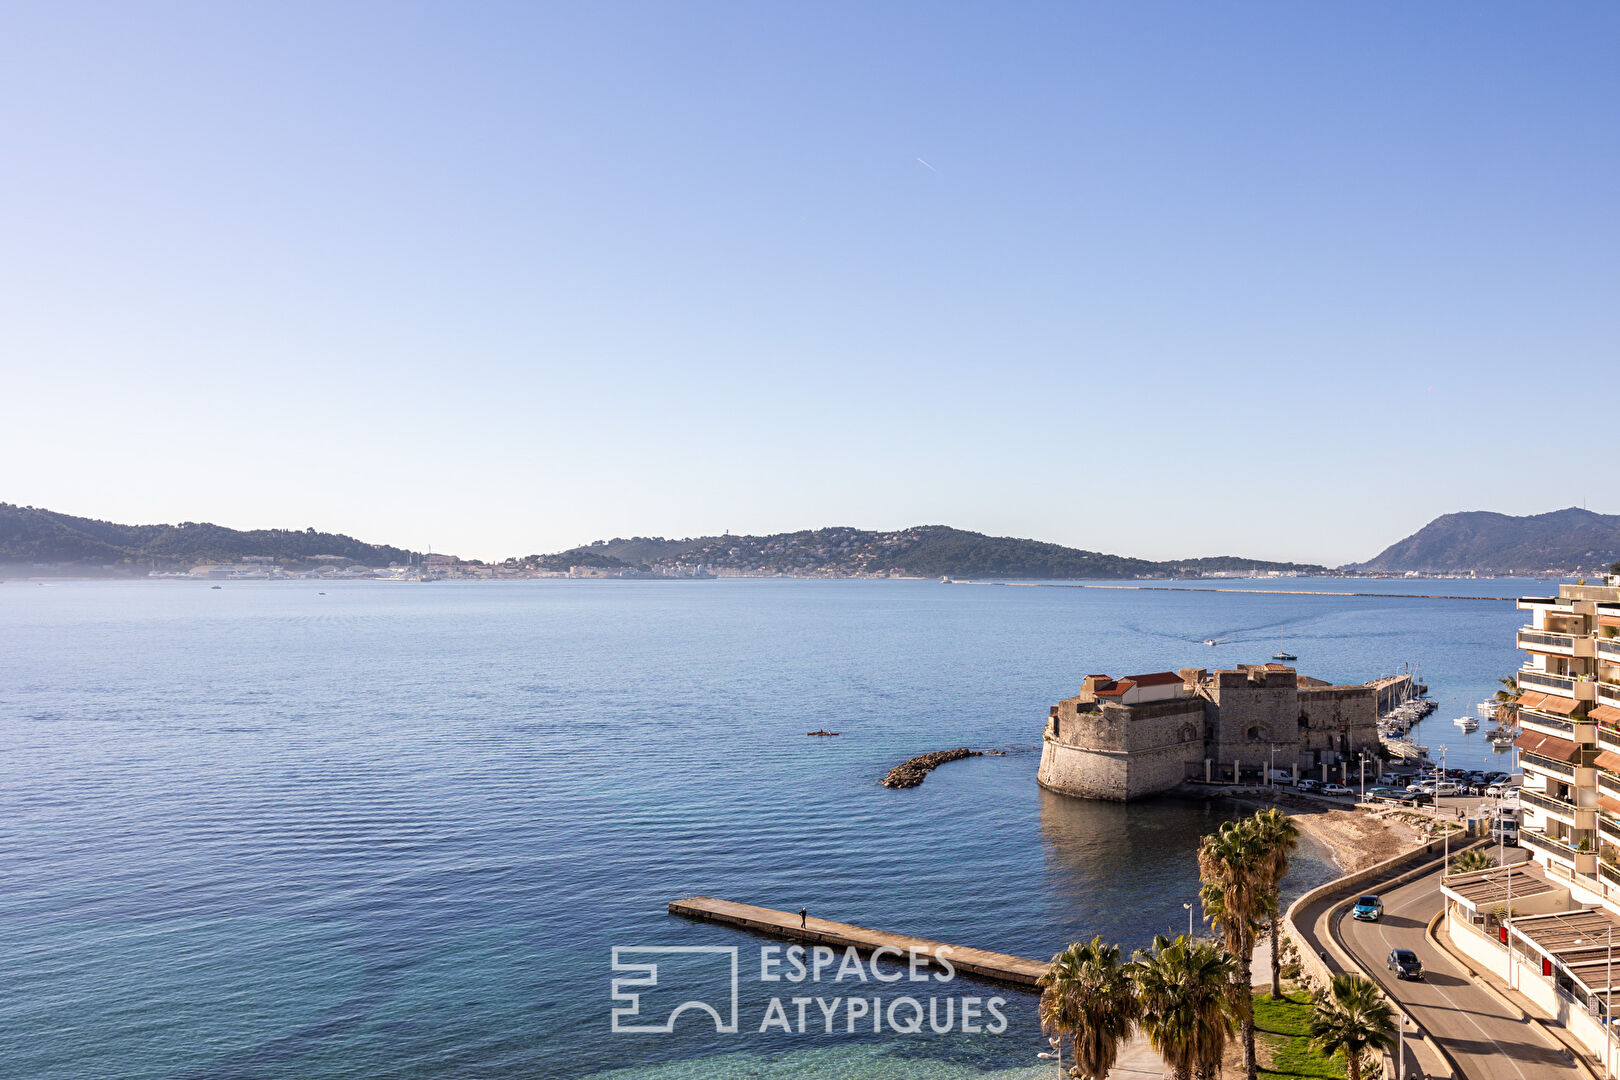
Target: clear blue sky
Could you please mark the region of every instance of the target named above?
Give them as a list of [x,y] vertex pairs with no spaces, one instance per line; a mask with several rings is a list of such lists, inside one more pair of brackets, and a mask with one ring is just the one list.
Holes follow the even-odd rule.
[[1232,553],[1338,562],[1366,557],[1443,511],[1620,510],[1596,432],[1565,427],[1614,401],[1620,321],[1620,5],[1299,3],[1227,4],[643,3],[6,4],[0,20],[0,354],[4,359],[1,499],[122,521],[211,520],[242,527],[307,525],[481,558],[553,550],[599,537],[941,523],[1147,557]]

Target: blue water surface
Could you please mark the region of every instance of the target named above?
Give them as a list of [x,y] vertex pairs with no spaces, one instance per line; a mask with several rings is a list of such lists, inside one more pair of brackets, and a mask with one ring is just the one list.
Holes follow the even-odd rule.
[[[1449,725],[1518,666],[1512,631],[1524,620],[1509,602],[1303,595],[1304,589],[1512,596],[1549,587],[1516,581],[1380,582],[1294,579],[1272,586],[1293,594],[944,585],[920,581],[538,581],[412,584],[348,583],[6,582],[0,600],[0,1079],[62,1078],[637,1077],[936,1077],[1044,1075],[1032,996],[959,979],[950,995],[1004,996],[1005,1031],[922,1033],[756,1030],[773,988],[756,980],[760,938],[667,915],[672,898],[719,896],[1038,958],[1094,933],[1131,949],[1186,924],[1198,837],[1233,812],[1213,802],[1162,800],[1122,807],[1051,796],[1033,782],[1047,706],[1076,692],[1083,676],[1266,661],[1282,639],[1307,675],[1355,682],[1417,663],[1442,707],[1416,734],[1459,765],[1500,762],[1482,738]],[[614,946],[738,945],[745,971],[738,1033],[684,1021],[668,1036],[610,1031]],[[916,790],[890,791],[876,781],[906,756],[962,745],[1007,751],[944,765]],[[814,992],[891,1000],[915,987],[839,982]],[[1291,886],[1296,892],[1332,872],[1307,851]]]

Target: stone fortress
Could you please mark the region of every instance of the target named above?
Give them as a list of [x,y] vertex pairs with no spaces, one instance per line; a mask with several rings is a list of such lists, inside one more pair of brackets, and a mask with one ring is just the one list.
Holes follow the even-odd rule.
[[1047,789],[1078,797],[1123,801],[1165,792],[1189,780],[1237,780],[1273,767],[1300,776],[1319,776],[1322,765],[1332,766],[1330,779],[1339,780],[1339,763],[1346,763],[1352,783],[1359,774],[1358,757],[1365,755],[1370,777],[1379,754],[1378,715],[1412,694],[1412,678],[1399,676],[1356,685],[1335,685],[1300,675],[1292,667],[1271,663],[1214,671],[1192,668],[1115,679],[1101,675],[1087,676],[1080,694],[1050,708],[1037,781]]

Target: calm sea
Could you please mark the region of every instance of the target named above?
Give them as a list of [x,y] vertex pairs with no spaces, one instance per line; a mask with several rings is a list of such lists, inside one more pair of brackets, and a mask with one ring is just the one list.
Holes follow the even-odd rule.
[[[1047,706],[1076,692],[1084,675],[1265,661],[1283,638],[1306,674],[1354,682],[1416,663],[1443,705],[1417,736],[1459,763],[1498,762],[1485,742],[1450,725],[1516,668],[1513,604],[1488,601],[763,580],[698,582],[322,583],[5,583],[0,600],[0,1079],[551,1077],[939,1077],[1048,1075],[1031,996],[961,980],[947,986],[831,979],[814,985],[759,982],[759,938],[668,916],[669,900],[701,893],[1039,958],[1094,933],[1131,949],[1185,925],[1197,842],[1226,812],[1203,801],[1100,805],[1043,794],[1033,782]],[[613,948],[737,945],[743,983],[736,1034],[689,1011],[668,1035],[611,1031]],[[962,999],[1002,995],[1005,1030],[899,1034],[840,1012],[830,1035],[813,1003],[806,1031],[757,1030],[772,997],[802,997]],[[671,956],[645,1014],[716,990],[711,953]],[[1545,582],[1291,582],[1278,587],[1512,595],[1546,592]],[[876,781],[904,757],[963,744],[1007,751],[942,766],[918,790],[887,791]],[[1307,852],[1294,891],[1329,874]]]

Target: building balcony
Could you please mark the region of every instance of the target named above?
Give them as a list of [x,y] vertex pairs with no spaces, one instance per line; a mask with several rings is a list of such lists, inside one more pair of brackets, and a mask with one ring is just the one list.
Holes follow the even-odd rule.
[[1575,766],[1569,763],[1559,761],[1526,751],[1520,751],[1520,766],[1573,780],[1575,774]]
[[1598,820],[1598,829],[1603,838],[1616,845],[1620,845],[1620,824],[1612,821],[1607,818],[1600,816]]
[[1517,637],[1517,646],[1520,650],[1570,657],[1586,658],[1594,655],[1594,641],[1588,636],[1576,634],[1524,628],[1519,631]]
[[1608,705],[1612,707],[1620,707],[1620,685],[1607,682],[1596,682],[1595,701],[1599,704]]
[[1573,676],[1561,675],[1539,669],[1521,668],[1517,675],[1517,680],[1521,689],[1533,689],[1544,692],[1549,692],[1569,697],[1576,697],[1575,688],[1576,680]]
[[1521,728],[1567,738],[1575,732],[1574,722],[1570,719],[1531,711],[1527,709],[1521,709],[1519,715]]
[[1616,886],[1620,886],[1620,868],[1617,868],[1605,862],[1600,862],[1599,867],[1600,874],[1606,883]]
[[1620,638],[1597,638],[1594,643],[1595,655],[1600,659],[1615,663],[1620,664]]
[[1606,749],[1620,751],[1620,731],[1599,725],[1596,732],[1597,740],[1599,746]]
[[1558,597],[1520,597],[1517,602],[1516,607],[1520,610],[1526,610],[1561,611],[1567,614],[1573,614],[1572,602]]
[[1568,824],[1574,825],[1576,809],[1572,802],[1540,792],[1528,789],[1521,789],[1519,797],[1522,803],[1536,807],[1563,820]]
[[1544,832],[1526,829],[1521,829],[1519,833],[1520,842],[1534,849],[1547,853],[1564,862],[1573,865],[1577,855],[1575,848],[1563,842],[1548,836]]

